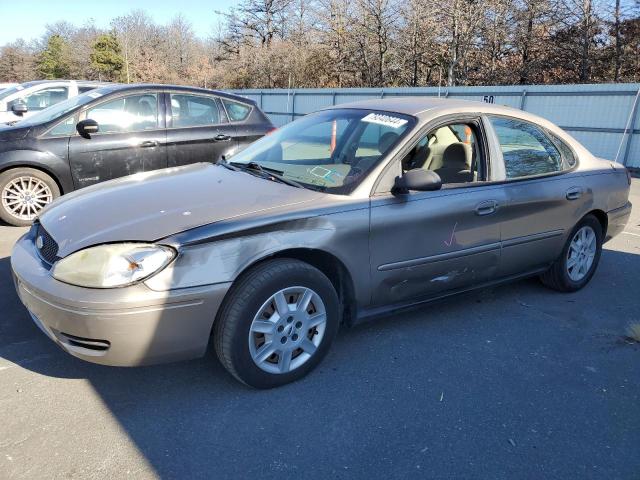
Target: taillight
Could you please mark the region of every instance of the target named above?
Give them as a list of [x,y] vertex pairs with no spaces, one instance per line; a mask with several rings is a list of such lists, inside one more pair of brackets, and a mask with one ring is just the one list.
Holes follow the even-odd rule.
[[275,127],[273,128],[268,130],[265,134],[266,135],[268,135],[272,133],[277,130],[277,127]]

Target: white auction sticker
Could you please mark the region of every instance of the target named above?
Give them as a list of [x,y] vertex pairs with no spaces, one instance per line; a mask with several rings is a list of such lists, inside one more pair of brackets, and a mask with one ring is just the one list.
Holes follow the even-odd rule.
[[97,92],[90,92],[86,94],[88,96],[95,99],[101,97],[102,95],[101,93]]
[[405,125],[408,121],[408,120],[383,114],[374,113],[370,113],[361,120],[365,122],[372,123],[387,126],[393,128],[399,128]]

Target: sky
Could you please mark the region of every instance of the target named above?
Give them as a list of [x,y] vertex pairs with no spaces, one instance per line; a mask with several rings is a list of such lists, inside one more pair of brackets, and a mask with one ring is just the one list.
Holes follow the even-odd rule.
[[162,24],[167,23],[171,18],[180,13],[192,23],[196,35],[203,38],[211,34],[213,27],[218,20],[215,10],[225,11],[236,2],[231,0],[98,0],[0,0],[0,17],[2,25],[0,29],[0,46],[21,38],[28,40],[37,38],[44,33],[46,24],[64,20],[79,26],[93,18],[98,27],[107,28],[112,18],[125,14],[135,9],[143,9],[157,23]]

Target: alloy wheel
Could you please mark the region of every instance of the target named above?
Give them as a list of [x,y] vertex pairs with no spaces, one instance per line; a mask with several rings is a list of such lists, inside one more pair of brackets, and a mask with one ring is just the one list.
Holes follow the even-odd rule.
[[17,219],[29,221],[33,220],[42,209],[53,200],[53,195],[50,187],[43,181],[35,177],[29,176],[22,176],[12,180],[6,185],[2,191],[2,204],[6,211]]
[[597,247],[596,234],[591,226],[585,225],[576,232],[569,246],[566,264],[567,273],[570,279],[575,282],[581,281],[589,272],[593,263],[596,253]]
[[269,373],[280,374],[288,373],[304,364],[314,355],[322,340],[326,328],[327,316],[325,306],[319,295],[312,289],[299,286],[294,286],[279,291],[273,295],[260,307],[251,324],[249,335],[249,347],[252,359],[259,368]]

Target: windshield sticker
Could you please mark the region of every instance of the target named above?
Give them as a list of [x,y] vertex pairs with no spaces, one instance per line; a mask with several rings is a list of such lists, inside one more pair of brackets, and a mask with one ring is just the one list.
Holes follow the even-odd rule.
[[408,120],[388,115],[374,113],[370,113],[362,119],[362,121],[381,125],[389,127],[396,129],[401,127],[407,124]]
[[308,172],[315,176],[322,178],[327,178],[325,177],[329,176],[332,172],[333,171],[320,166],[317,166],[312,169]]
[[97,92],[88,92],[87,95],[88,96],[95,99],[101,97],[102,95],[101,93]]
[[332,183],[336,183],[344,177],[338,172],[334,170],[325,168],[320,166],[315,166],[313,169],[309,170],[309,173],[324,180]]

